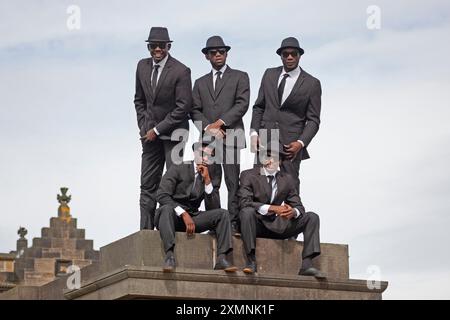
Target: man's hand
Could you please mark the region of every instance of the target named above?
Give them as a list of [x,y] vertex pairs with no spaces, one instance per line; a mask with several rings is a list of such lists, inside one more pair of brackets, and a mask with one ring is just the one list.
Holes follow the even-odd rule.
[[155,133],[154,129],[152,129],[148,131],[145,136],[141,137],[142,140],[144,140],[144,142],[152,141],[156,140],[157,136],[156,131]]
[[206,133],[217,138],[218,139],[223,139],[225,136],[225,132],[224,130],[219,128],[220,129],[212,128],[208,127],[206,130]]
[[291,219],[295,217],[295,213],[296,213],[294,209],[289,205],[287,204],[285,204],[282,206],[284,209],[280,215],[280,217],[287,219]]
[[297,154],[302,148],[303,147],[301,143],[297,141],[294,141],[287,145],[284,145],[285,149],[285,150],[287,153],[288,154],[286,158],[289,160],[291,160],[295,158]]
[[288,212],[288,210],[284,205],[282,206],[274,205],[270,205],[269,210],[269,214],[274,214],[278,216],[281,216],[287,212]]
[[205,185],[209,185],[211,182],[210,176],[209,173],[208,166],[204,164],[199,164],[201,165],[197,165],[197,170],[201,175],[203,179]]
[[206,133],[210,134],[210,135],[214,136],[219,139],[223,139],[225,136],[225,130],[223,130],[224,123],[223,121],[219,119],[213,123],[209,124],[206,129]]
[[213,129],[221,129],[223,125],[224,127],[224,122],[221,120],[219,119],[213,123],[208,125],[208,128]]
[[186,227],[186,232],[188,236],[194,234],[195,232],[195,224],[192,218],[189,214],[188,212],[184,212],[181,216]]
[[260,140],[258,135],[252,135],[250,138],[251,142],[251,146],[250,150],[252,153],[256,153],[259,149]]

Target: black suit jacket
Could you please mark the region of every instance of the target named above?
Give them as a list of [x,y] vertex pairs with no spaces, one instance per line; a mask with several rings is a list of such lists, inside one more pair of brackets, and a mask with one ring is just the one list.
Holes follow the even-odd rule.
[[188,120],[188,115],[192,106],[192,97],[190,69],[176,59],[169,55],[166,63],[159,78],[155,92],[154,94],[151,85],[151,75],[153,67],[153,62],[152,58],[148,58],[140,60],[137,67],[136,76],[136,85],[134,102],[137,115],[138,124],[141,136],[144,136],[146,132],[154,127],[158,130],[160,139],[167,140],[171,140],[171,135],[174,130],[180,128],[187,130],[189,129]]
[[210,176],[213,186],[213,191],[211,194],[207,194],[204,190],[204,184],[200,193],[200,194],[193,198],[191,192],[195,180],[194,166],[193,162],[189,161],[178,165],[172,165],[166,172],[162,178],[157,193],[157,200],[161,206],[168,205],[175,207],[179,206],[186,210],[189,214],[194,215],[198,214],[198,209],[200,206],[202,201],[205,200],[205,209],[210,210],[220,208],[220,202],[219,187],[221,186],[215,184],[214,173],[209,167]]
[[[320,81],[312,76],[302,69],[297,81],[294,86],[291,93],[281,106],[278,96],[278,82],[283,67],[268,68],[264,73],[259,91],[258,97],[253,107],[251,129],[259,132],[260,129],[279,129],[279,139],[281,144],[288,144],[297,140],[301,140],[305,143],[305,147],[307,147],[319,129],[320,122],[321,102],[321,86]],[[308,159],[309,155],[306,148],[302,148],[302,159]]]
[[[305,209],[301,201],[300,197],[295,188],[296,183],[293,177],[286,173],[280,171],[276,176],[277,192],[272,202],[271,199],[271,190],[267,181],[267,177],[260,172],[261,168],[257,167],[242,172],[240,176],[240,186],[238,194],[240,209],[251,207],[257,210],[263,205],[267,204],[272,205],[280,205],[284,202],[292,207],[297,209],[300,213],[300,217],[305,214]],[[273,215],[263,215],[257,214],[257,218],[261,220],[268,229],[281,234],[286,229],[289,224],[289,220]]]
[[201,122],[201,126],[197,127],[202,133],[207,125],[221,118],[226,124],[225,129],[242,129],[242,140],[234,140],[240,144],[233,143],[233,140],[223,140],[227,145],[245,148],[244,124],[242,119],[248,109],[249,105],[250,90],[249,85],[249,78],[247,73],[237,70],[231,69],[228,65],[218,86],[216,97],[213,85],[213,76],[211,72],[196,80],[193,89],[193,107],[191,113],[191,117],[194,122]]

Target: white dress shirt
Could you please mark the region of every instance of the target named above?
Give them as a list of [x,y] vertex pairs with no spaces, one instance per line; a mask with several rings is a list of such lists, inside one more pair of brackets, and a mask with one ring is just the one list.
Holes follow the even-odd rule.
[[290,75],[286,78],[286,81],[283,93],[281,104],[283,104],[292,91],[293,88],[300,75],[301,71],[300,67],[298,66],[293,70],[286,72],[283,67],[283,69],[278,80],[278,86],[279,86],[285,74],[286,74]]
[[[153,68],[151,74],[151,78],[149,79],[152,79],[154,71],[155,71],[155,65],[159,65],[157,78],[157,82],[156,82],[157,84],[159,80],[165,65],[168,59],[169,55],[165,55],[167,56],[159,62],[157,64],[153,59]],[[157,130],[155,126],[153,129],[156,134],[158,135],[160,134]]]
[[[264,174],[267,178],[267,182],[269,182],[269,180],[268,176],[273,176],[274,178],[272,181],[272,193],[271,197],[270,202],[273,202],[277,192],[277,184],[275,176],[280,171],[279,167],[275,172],[271,173],[266,170],[266,168],[262,167],[261,173],[265,173]],[[270,204],[264,204],[258,208],[258,212],[262,215],[267,215],[269,212]],[[294,207],[295,213],[296,211],[295,218],[299,217],[300,213],[298,209]]]
[[[205,191],[208,195],[212,193],[213,191],[213,187],[211,182],[207,185],[205,185]],[[179,206],[178,206],[174,209],[177,215],[177,216],[181,216],[185,211],[186,210]],[[194,185],[197,178],[201,178],[197,176],[201,174],[197,171],[197,170],[195,162],[193,162],[194,176]]]
[[227,67],[226,63],[220,70],[217,70],[213,68],[212,69],[211,74],[212,72],[213,80],[213,87],[215,91],[215,84],[217,76],[217,72],[220,71],[221,73],[221,74],[220,78],[222,79],[224,73]]

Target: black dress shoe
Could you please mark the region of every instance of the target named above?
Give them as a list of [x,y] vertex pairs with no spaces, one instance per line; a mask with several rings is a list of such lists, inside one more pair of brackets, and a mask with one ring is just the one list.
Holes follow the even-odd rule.
[[243,270],[244,273],[249,274],[253,274],[257,272],[257,268],[256,261],[247,261],[247,262]]
[[218,260],[215,265],[214,270],[223,270],[226,272],[235,272],[237,271],[237,267],[234,266],[227,261],[226,258],[222,257],[220,258],[218,258]]
[[175,271],[176,266],[175,257],[172,255],[167,255],[165,259],[163,268],[163,272],[165,272],[167,273]]
[[317,269],[313,267],[309,267],[311,268],[305,269],[307,270],[301,269],[298,274],[304,276],[313,276],[318,279],[324,279],[326,278],[326,274]]

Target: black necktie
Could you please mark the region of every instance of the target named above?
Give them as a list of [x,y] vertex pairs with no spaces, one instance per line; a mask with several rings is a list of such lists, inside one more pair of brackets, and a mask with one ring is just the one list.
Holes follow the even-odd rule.
[[157,65],[154,65],[154,70],[151,81],[151,84],[153,92],[155,91],[157,83],[158,75],[158,70],[160,66],[160,65],[155,64]]
[[286,78],[290,76],[287,73],[283,75],[283,79],[281,81],[279,86],[278,87],[278,95],[280,104],[281,106],[283,94],[286,82]]
[[272,201],[273,185],[273,181],[275,177],[273,175],[269,175],[266,177],[270,180],[268,181],[270,192],[270,196],[269,194],[270,201]]
[[194,199],[199,198],[202,192],[203,182],[202,176],[199,172],[197,173],[196,173],[194,181],[193,186],[191,193],[192,198]]
[[221,76],[222,72],[221,71],[217,71],[216,73],[215,88],[215,95],[217,95],[219,85],[221,81]]

